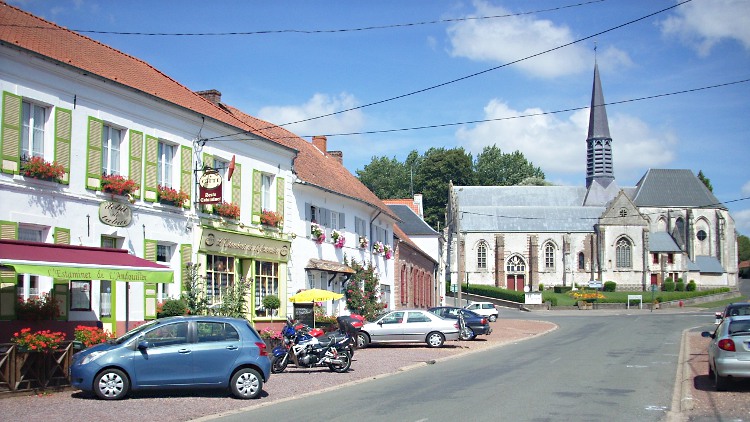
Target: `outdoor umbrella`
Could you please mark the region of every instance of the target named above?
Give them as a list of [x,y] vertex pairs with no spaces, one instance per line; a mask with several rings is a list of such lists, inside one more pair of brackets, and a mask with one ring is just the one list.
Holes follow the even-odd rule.
[[[336,300],[340,299],[345,295],[335,293],[331,291],[319,289],[309,289],[298,293],[290,297],[289,301],[294,303],[307,302],[318,302]],[[313,328],[315,326],[314,312],[313,314]]]

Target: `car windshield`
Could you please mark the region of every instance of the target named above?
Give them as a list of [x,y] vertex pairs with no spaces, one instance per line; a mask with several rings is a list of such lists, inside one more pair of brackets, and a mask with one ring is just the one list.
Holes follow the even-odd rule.
[[138,334],[156,324],[158,320],[154,320],[147,323],[140,325],[129,331],[120,337],[115,340],[116,344],[121,344],[138,335]]

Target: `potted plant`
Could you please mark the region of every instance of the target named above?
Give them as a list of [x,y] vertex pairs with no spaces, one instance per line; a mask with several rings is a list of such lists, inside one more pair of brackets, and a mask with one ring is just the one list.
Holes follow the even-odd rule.
[[260,220],[262,224],[273,227],[280,227],[283,221],[283,217],[281,214],[274,211],[263,209],[261,215]]
[[386,245],[383,246],[383,252],[386,260],[387,259],[391,259],[392,257],[392,250],[391,246],[386,244]]
[[177,191],[177,190],[167,186],[162,185],[158,185],[157,190],[158,199],[160,203],[180,207],[184,206],[185,202],[189,199],[189,194],[181,190]]
[[313,222],[312,224],[311,222],[311,235],[313,239],[314,240],[319,244],[323,243],[326,237],[323,228],[318,224]]
[[21,168],[21,173],[26,177],[36,178],[37,179],[51,181],[60,182],[65,173],[64,166],[55,161],[50,163],[46,161],[41,157],[32,157],[30,160],[22,161]]
[[265,295],[262,301],[262,304],[264,308],[270,311],[270,315],[273,317],[275,312],[280,306],[280,299],[275,295]]
[[213,206],[214,213],[223,217],[235,219],[239,219],[240,215],[240,207],[233,203],[222,202]]
[[141,187],[132,180],[121,175],[103,175],[101,180],[103,192],[120,195],[125,195],[132,194]]
[[65,341],[65,334],[61,332],[53,332],[49,330],[35,331],[37,332],[32,333],[30,328],[24,328],[19,332],[15,332],[11,340],[21,351],[30,352],[51,352],[57,349],[61,342]]
[[24,301],[21,297],[16,304],[15,308],[17,319],[22,320],[36,321],[43,320],[55,320],[60,314],[58,302],[51,297],[48,293],[47,293],[37,298],[30,298]]
[[369,240],[365,236],[361,236],[359,239],[359,246],[361,249],[365,249],[367,248],[369,244]]
[[265,328],[259,332],[259,336],[263,339],[266,344],[266,350],[273,350],[273,348],[279,345],[282,339],[282,333],[274,330],[270,328]]
[[373,244],[373,253],[376,254],[380,254],[384,253],[385,249],[385,247],[383,243],[379,241],[378,241]]
[[338,248],[343,248],[343,247],[345,243],[345,237],[342,233],[337,230],[333,230],[331,236],[333,242],[335,247]]

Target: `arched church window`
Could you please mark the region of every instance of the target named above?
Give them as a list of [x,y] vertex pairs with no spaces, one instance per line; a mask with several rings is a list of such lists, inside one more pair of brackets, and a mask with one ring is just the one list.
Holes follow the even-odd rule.
[[480,269],[486,269],[487,267],[487,248],[486,243],[482,242],[478,245],[477,252],[477,268]]
[[618,240],[616,246],[616,264],[617,268],[632,268],[632,247],[630,241],[626,238],[623,237]]
[[578,269],[581,270],[585,270],[585,256],[583,252],[579,252],[578,257]]
[[555,250],[553,242],[547,242],[544,247],[544,261],[546,270],[554,270],[555,266]]
[[507,263],[506,268],[507,273],[515,274],[520,273],[525,273],[525,263],[521,257],[517,255],[515,255],[508,259]]

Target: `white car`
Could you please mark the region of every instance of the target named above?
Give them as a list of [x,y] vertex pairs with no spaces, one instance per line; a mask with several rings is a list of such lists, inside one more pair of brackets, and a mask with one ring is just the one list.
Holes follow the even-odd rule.
[[496,321],[499,313],[494,304],[490,302],[473,302],[470,304],[465,306],[465,308],[488,318],[490,322]]
[[426,310],[401,310],[389,312],[373,322],[366,323],[361,329],[358,335],[358,347],[363,348],[371,344],[396,342],[394,343],[409,342],[425,343],[430,347],[442,347],[445,341],[458,340],[459,334],[458,321],[444,319]]

